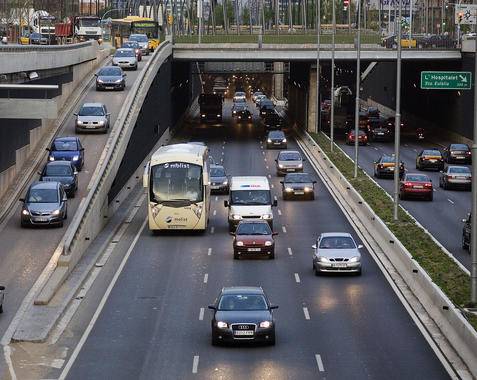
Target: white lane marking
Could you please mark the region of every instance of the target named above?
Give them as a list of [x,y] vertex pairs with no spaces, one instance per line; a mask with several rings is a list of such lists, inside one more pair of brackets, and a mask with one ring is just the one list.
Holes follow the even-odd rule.
[[278,211],[278,215],[282,215],[282,211],[280,209],[276,210]]
[[143,231],[148,221],[146,217],[143,223],[136,235],[125,255],[122,261],[100,302],[91,320],[86,328],[77,345],[71,355],[66,365],[60,375],[58,380],[65,380],[71,368],[79,354],[88,337],[92,330],[104,307],[120,275],[123,270]]
[[210,232],[212,234],[214,234],[215,230],[215,228],[216,227],[212,226]]
[[274,188],[274,184],[271,184],[271,188]]
[[202,321],[204,317],[204,309],[202,306],[200,309],[199,316],[199,320]]
[[267,158],[264,158],[264,161],[267,162]]
[[303,309],[304,315],[306,320],[310,320],[310,317],[309,312],[307,307],[303,307]]
[[450,199],[446,199],[452,204],[455,204],[453,203],[455,202]]
[[265,155],[265,152],[263,150],[262,154]]
[[374,148],[376,151],[380,149],[376,148],[378,147],[374,147]]
[[13,363],[11,359],[11,347],[8,345],[4,345],[3,348],[4,352],[5,362],[6,362],[8,367],[11,380],[17,380],[16,374],[14,368]]
[[437,192],[437,190],[435,189],[432,190],[435,192]]
[[291,248],[289,246],[287,250],[288,250],[288,253],[290,256],[293,255],[293,252]]
[[215,199],[215,201],[218,201],[218,196],[216,196]]
[[267,171],[269,168],[269,166],[266,166]]
[[213,212],[214,217],[215,216],[217,212],[216,211],[215,209]]
[[417,150],[415,149],[412,150],[417,153]]
[[275,194],[274,199],[275,200],[277,200],[277,196]]
[[271,174],[268,174],[268,178],[272,179],[271,178]]
[[206,274],[208,273],[204,274],[204,277],[203,282],[206,283],[208,282],[208,274]]
[[222,157],[221,159],[221,163],[225,162],[224,161]]
[[207,252],[208,256],[210,256],[212,252],[212,248],[208,248],[208,254]]
[[317,354],[315,354],[315,358],[317,363],[318,369],[320,372],[324,372],[325,370],[324,371],[324,367],[321,357],[321,355]]
[[198,372],[199,356],[197,355],[195,355],[193,359],[192,373],[196,374]]
[[287,233],[286,227],[284,226],[282,226],[282,231],[285,233]]
[[294,275],[296,283],[300,283],[301,281],[298,273],[294,273]]
[[222,150],[222,155],[224,155],[225,154]]

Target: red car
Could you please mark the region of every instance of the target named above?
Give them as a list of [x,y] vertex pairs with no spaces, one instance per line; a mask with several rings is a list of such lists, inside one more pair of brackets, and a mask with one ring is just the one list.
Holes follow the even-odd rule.
[[[368,141],[368,139],[367,135],[364,131],[360,130],[359,129],[358,138],[358,144],[361,145],[367,145]],[[353,145],[355,142],[355,132],[356,131],[352,130],[347,134],[346,140],[346,144],[351,145]]]
[[250,256],[259,255],[268,257],[270,259],[274,259],[275,245],[274,236],[279,234],[272,231],[268,222],[264,220],[242,220],[238,225],[235,233],[231,232],[234,237],[233,245],[234,259],[239,259],[244,256]]
[[405,173],[400,182],[399,194],[399,198],[403,199],[411,197],[422,198],[432,201],[433,199],[433,187],[431,179],[427,175],[418,173]]

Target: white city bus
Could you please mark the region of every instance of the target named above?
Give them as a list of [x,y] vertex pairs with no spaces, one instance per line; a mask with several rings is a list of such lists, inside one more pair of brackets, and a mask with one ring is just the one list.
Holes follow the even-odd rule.
[[148,213],[149,227],[150,231],[165,230],[206,230],[208,222],[210,201],[210,194],[208,148],[202,145],[192,144],[174,144],[160,147],[152,156],[150,161],[146,166],[143,178],[143,186],[147,189],[148,199]]

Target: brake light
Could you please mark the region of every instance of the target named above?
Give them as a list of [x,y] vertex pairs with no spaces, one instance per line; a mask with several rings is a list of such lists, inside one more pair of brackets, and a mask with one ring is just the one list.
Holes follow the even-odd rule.
[[426,183],[423,185],[427,188],[431,188],[432,186],[432,184],[430,183]]
[[406,187],[412,187],[412,183],[410,182],[405,182],[404,185]]

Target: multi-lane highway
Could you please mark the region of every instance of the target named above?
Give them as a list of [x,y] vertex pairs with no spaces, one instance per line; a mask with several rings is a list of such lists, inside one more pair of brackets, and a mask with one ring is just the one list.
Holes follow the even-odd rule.
[[[317,181],[316,201],[282,201],[279,179],[275,174],[274,162],[277,152],[265,150],[256,115],[253,125],[236,125],[230,121],[230,103],[227,110],[226,127],[206,129],[197,134],[191,129],[182,134],[190,139],[206,141],[216,161],[222,161],[230,175],[267,175],[278,198],[274,226],[278,233],[275,260],[233,260],[231,237],[228,233],[226,210],[223,205],[224,196],[214,196],[212,200],[210,226],[204,234],[181,233],[154,235],[147,230],[145,204],[141,207],[112,256],[112,262],[119,270],[99,277],[89,290],[70,325],[57,343],[56,352],[67,367],[40,370],[42,378],[94,379],[250,379],[345,379],[349,378],[400,379],[443,379],[449,376],[368,252],[363,248],[363,276],[314,276],[312,270],[311,247],[319,233],[330,231],[351,232],[358,242],[359,237],[308,162],[304,167]],[[262,285],[272,303],[280,305],[275,314],[277,325],[277,345],[273,347],[212,347],[210,336],[210,314],[206,307],[213,302],[221,287],[232,285]],[[289,142],[289,148],[298,149],[296,142]]]
[[[2,343],[7,343],[11,337],[13,330],[8,330],[8,337],[4,335],[22,301],[50,259],[73,216],[81,199],[87,192],[86,188],[95,169],[109,134],[81,134],[80,138],[85,149],[85,164],[83,169],[79,174],[79,188],[75,198],[68,201],[68,218],[63,228],[30,228],[26,229],[20,227],[20,204],[13,208],[0,227],[0,240],[2,244],[0,255],[0,284],[7,287],[7,296],[4,306],[4,312],[0,320],[0,337],[3,337]],[[149,57],[145,57],[143,62],[139,64],[139,70],[127,72],[127,86],[125,92],[96,92],[93,81],[75,108],[75,113],[84,102],[100,102],[105,103],[111,115],[111,129],[132,86],[140,71],[145,65]],[[69,115],[59,131],[58,136],[68,136],[75,135],[75,119],[74,115]],[[38,169],[42,168],[42,164]]]
[[[471,261],[469,252],[461,247],[463,220],[471,210],[471,192],[460,190],[445,190],[439,187],[440,171],[428,170],[424,172],[432,179],[434,190],[434,197],[433,202],[422,200],[405,200],[400,203],[450,252],[466,267],[470,269]],[[393,154],[394,146],[392,142],[372,142],[367,146],[359,146],[359,165],[372,177],[374,169],[373,163],[383,154]],[[419,172],[415,168],[416,156],[422,150],[428,148],[436,148],[435,144],[428,142],[420,142],[410,139],[404,139],[400,151],[401,160],[409,172]],[[393,179],[375,179],[389,194],[393,194]],[[354,160],[354,146],[349,146],[341,142],[339,146]],[[436,147],[441,149],[442,145]]]

